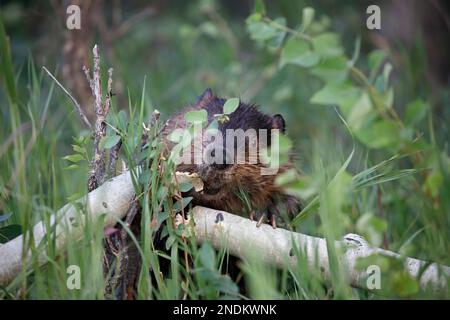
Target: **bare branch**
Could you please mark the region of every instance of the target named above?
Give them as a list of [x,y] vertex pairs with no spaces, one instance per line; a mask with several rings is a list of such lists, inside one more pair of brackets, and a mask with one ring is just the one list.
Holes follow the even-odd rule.
[[43,69],[55,82],[69,97],[72,101],[81,118],[86,125],[92,130],[92,126],[85,114],[83,110],[77,101],[64,87],[51,73],[44,65]]
[[107,87],[108,91],[104,105],[103,100],[101,82],[100,56],[97,44],[93,48],[93,62],[94,66],[92,76],[91,78],[89,70],[86,66],[83,69],[92,91],[94,98],[94,109],[96,117],[94,132],[94,154],[92,162],[92,167],[88,179],[88,191],[92,191],[102,184],[105,176],[106,158],[106,152],[100,148],[100,142],[102,138],[106,136],[106,125],[105,120],[110,108],[110,104],[112,85],[112,76],[113,70],[111,67],[108,72],[108,82]]

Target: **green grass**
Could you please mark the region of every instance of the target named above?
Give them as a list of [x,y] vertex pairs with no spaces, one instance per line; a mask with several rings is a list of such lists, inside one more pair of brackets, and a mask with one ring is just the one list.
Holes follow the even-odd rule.
[[[383,261],[383,291],[379,294],[350,288],[337,261],[340,251],[329,244],[331,279],[325,282],[317,268],[310,269],[301,250],[293,250],[299,267],[277,270],[265,265],[252,255],[241,261],[238,284],[226,274],[226,264],[230,257],[226,249],[215,251],[209,244],[199,245],[168,223],[164,231],[168,238],[166,250],[155,250],[153,240],[156,230],[150,226],[153,216],[172,221],[174,208],[182,205],[170,196],[179,192],[169,186],[174,165],[159,158],[160,151],[140,153],[140,139],[143,122],[147,122],[155,108],[163,113],[155,128],[179,108],[192,102],[207,87],[213,87],[220,96],[250,99],[268,113],[282,113],[287,121],[287,130],[302,173],[301,180],[287,181],[291,192],[304,198],[307,206],[291,225],[295,231],[326,238],[330,243],[351,232],[364,235],[371,244],[424,260],[450,265],[450,159],[448,153],[448,124],[433,113],[432,105],[440,103],[449,108],[448,89],[443,89],[438,102],[431,98],[430,88],[422,83],[424,62],[420,55],[402,51],[398,53],[416,70],[397,70],[397,78],[384,77],[382,66],[374,66],[372,48],[362,49],[346,77],[346,91],[367,94],[368,100],[354,100],[339,96],[344,87],[336,91],[335,80],[343,74],[323,77],[323,66],[301,67],[297,61],[287,59],[286,65],[279,67],[280,58],[286,53],[286,41],[297,37],[273,24],[274,12],[287,13],[286,5],[258,12],[246,21],[244,17],[226,19],[225,25],[205,14],[209,9],[224,15],[215,5],[202,12],[209,2],[191,5],[184,15],[169,15],[157,18],[159,29],[140,24],[113,45],[114,58],[103,62],[115,67],[115,78],[126,84],[120,98],[115,100],[108,121],[108,135],[120,134],[123,142],[121,158],[129,168],[134,168],[139,158],[144,158],[148,168],[135,183],[142,209],[140,237],[136,238],[143,265],[138,282],[138,299],[210,299],[227,298],[250,299],[371,299],[400,298],[450,298],[417,290],[417,281],[406,277],[397,263]],[[49,225],[49,217],[65,204],[86,193],[86,182],[92,151],[92,142],[68,99],[45,74],[31,56],[25,61],[17,61],[3,24],[0,20],[0,244],[19,232],[26,234],[40,219]],[[103,299],[106,282],[102,269],[103,231],[99,221],[89,221],[80,242],[71,238],[62,254],[57,254],[52,233],[46,239],[47,248],[37,247],[31,237],[24,244],[33,251],[31,262],[14,281],[0,292],[0,298],[47,299]],[[350,59],[346,53],[354,53],[354,39],[329,28],[317,18],[304,35],[316,39],[326,31],[343,37],[337,44],[343,51],[328,59]],[[82,290],[68,290],[66,268],[77,264],[81,270]],[[302,24],[299,18],[286,15],[289,27],[295,29]],[[73,162],[63,158],[83,150],[83,159]],[[353,109],[370,106],[369,115],[352,114]],[[170,261],[170,266],[166,274],[159,273],[163,261]],[[314,52],[321,55],[327,54],[326,42]],[[303,48],[294,43],[293,55],[298,58]],[[395,104],[388,101],[389,88],[395,93]],[[41,267],[36,259],[45,254],[46,264]],[[141,51],[152,50],[151,62]],[[152,39],[165,39],[168,44],[160,45]],[[247,291],[238,291],[244,278]],[[384,53],[384,61],[393,61],[389,53]],[[160,203],[173,210],[161,212]],[[419,86],[421,90],[411,90],[409,83]],[[231,50],[230,41],[238,46]],[[250,25],[264,23],[255,29]]]

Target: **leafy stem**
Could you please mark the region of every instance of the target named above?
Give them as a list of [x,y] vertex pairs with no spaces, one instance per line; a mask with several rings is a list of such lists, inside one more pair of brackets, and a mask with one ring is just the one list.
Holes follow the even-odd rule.
[[303,33],[283,25],[277,22],[266,16],[263,16],[262,19],[264,22],[268,23],[275,28],[276,28],[282,31],[289,33],[298,38],[307,41],[311,46],[312,42],[312,41],[311,37]]

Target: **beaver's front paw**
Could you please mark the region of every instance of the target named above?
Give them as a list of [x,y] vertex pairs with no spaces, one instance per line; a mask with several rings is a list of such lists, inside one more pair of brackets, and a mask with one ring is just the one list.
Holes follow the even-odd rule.
[[254,210],[250,212],[249,217],[252,221],[257,220],[256,226],[259,227],[268,220],[273,228],[277,228],[277,220],[280,216],[284,214],[288,217],[294,217],[300,212],[302,208],[300,200],[293,196],[288,195],[284,195],[273,200],[265,210],[257,211]]
[[257,222],[256,227],[258,227],[258,228],[268,219],[273,228],[277,228],[276,219],[276,214],[270,209],[266,209],[268,210],[260,212],[252,211],[250,212],[249,216],[250,220],[254,221],[256,216]]

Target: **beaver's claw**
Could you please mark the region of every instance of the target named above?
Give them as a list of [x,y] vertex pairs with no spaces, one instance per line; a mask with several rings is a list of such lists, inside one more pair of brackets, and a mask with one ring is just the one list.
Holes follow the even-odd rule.
[[264,222],[267,214],[266,213],[262,213],[256,225],[256,227],[258,227],[259,228]]
[[[277,228],[276,219],[276,218],[275,214],[269,214],[265,212],[263,213],[262,213],[256,225],[258,228],[264,223],[267,217],[269,217],[270,222],[271,226],[275,229]],[[253,221],[253,217],[251,214],[251,218]]]

